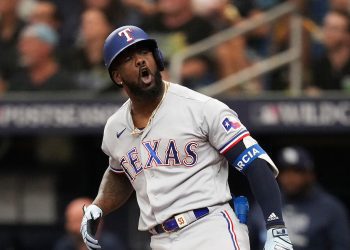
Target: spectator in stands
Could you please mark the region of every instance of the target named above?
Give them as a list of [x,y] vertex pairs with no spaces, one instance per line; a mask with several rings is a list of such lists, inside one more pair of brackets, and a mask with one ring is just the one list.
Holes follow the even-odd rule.
[[[82,206],[92,204],[92,199],[84,197],[80,197],[73,200],[67,205],[65,212],[65,228],[66,234],[55,243],[54,250],[83,250],[87,249],[85,244],[80,234],[80,226],[83,214]],[[115,235],[110,232],[103,230],[103,223],[99,228],[97,234],[100,234],[99,239],[103,245],[103,249],[108,250],[114,250],[116,249],[121,250],[125,250],[126,248],[121,240]]]
[[[62,16],[56,4],[49,0],[39,0],[34,4],[33,8],[29,14],[28,21],[31,24],[36,24],[41,23],[46,24],[52,28],[59,33],[61,32],[62,18]],[[59,41],[58,46],[60,47],[62,45],[61,36],[59,36]]]
[[[210,22],[194,14],[191,3],[191,0],[159,0],[157,6],[158,12],[144,20],[143,26],[148,32],[153,33],[159,37],[158,42],[163,49],[164,56],[168,58],[181,49],[189,45],[199,41],[207,37],[212,34],[214,30]],[[171,43],[167,46],[164,45],[169,42]]]
[[[276,160],[276,164],[279,168],[280,172],[278,179],[281,188],[283,201],[283,214],[293,246],[294,250],[346,250],[350,249],[350,232],[347,213],[343,204],[336,198],[322,189],[317,183],[314,171],[314,162],[308,151],[302,147],[284,147],[277,155]],[[259,224],[264,221],[257,220],[261,216],[261,211],[254,207],[251,212],[250,223],[251,245],[252,249],[262,249],[261,242],[265,242],[259,236],[263,236],[264,228],[263,224]],[[260,230],[254,229],[260,227]]]
[[126,6],[130,8],[132,8],[139,12],[144,16],[148,16],[156,14],[158,10],[157,9],[157,5],[154,1],[142,0],[121,0],[122,3]]
[[[159,46],[164,54],[165,60],[169,60],[174,54],[184,48],[213,34],[214,29],[209,21],[196,15],[193,11],[191,0],[159,0],[156,7],[158,11],[157,13],[146,18],[142,26],[151,36],[156,38]],[[216,78],[216,73],[212,58],[206,55],[201,55],[198,57],[192,57],[183,64],[182,68],[186,70],[185,75],[182,76],[182,82],[189,87],[198,87],[207,84],[211,79]],[[195,69],[190,73],[188,69]],[[204,56],[206,59],[202,60]]]
[[308,1],[307,8],[307,16],[304,20],[304,25],[311,34],[312,38],[312,44],[311,59],[318,59],[324,54],[325,50],[322,44],[322,33],[321,28],[324,19],[327,13],[331,10],[335,10],[348,11],[350,14],[350,4],[349,0],[315,0],[311,1]]
[[113,25],[106,14],[102,10],[95,8],[88,8],[83,12],[81,16],[80,35],[75,46],[66,56],[62,58],[64,64],[76,77],[77,82],[80,88],[87,89],[98,92],[109,88],[112,83],[110,80],[109,74],[105,70],[104,62],[102,53],[105,39],[112,30]]
[[[22,21],[18,15],[17,10],[19,0],[1,0],[0,3],[0,89],[4,89],[4,81],[9,79],[15,72],[18,66],[16,46],[20,32],[25,24],[23,20]],[[1,78],[3,82],[1,85]]]
[[79,30],[80,17],[81,11],[82,13],[83,4],[81,0],[77,1],[67,0],[50,0],[57,8],[61,16],[60,33],[60,45],[65,47],[69,47],[73,45]]
[[[246,43],[246,36],[239,36],[220,44],[215,47],[215,62],[217,66],[218,78],[224,78],[245,68],[251,65],[253,61],[249,58]],[[237,27],[241,25],[244,20],[239,13],[239,11],[229,0],[215,0],[211,1],[203,0],[192,0],[192,5],[196,14],[210,21],[214,28],[216,33],[232,27]],[[232,93],[248,90],[249,94],[258,93],[261,89],[260,83],[255,79],[247,82],[240,86],[229,89],[231,94]]]
[[[241,16],[245,18],[248,17],[250,12],[254,9],[255,9],[256,5],[256,0],[231,0],[231,1],[238,10]],[[275,0],[271,0],[273,1]]]
[[0,76],[0,95],[6,92],[6,83],[4,79]]
[[121,25],[123,25],[128,16],[128,12],[122,0],[83,0],[83,11],[87,9],[94,8],[98,9],[102,11],[106,14],[113,25],[113,27],[118,27]]
[[40,0],[35,3],[35,4],[29,16],[29,20],[28,20],[31,24],[42,23],[46,24],[58,31],[60,27],[62,18],[60,13],[57,7],[52,1],[48,0]]
[[[273,54],[285,51],[291,47],[290,40],[292,36],[291,33],[294,29],[292,27],[291,22],[294,15],[288,14],[281,17],[274,23],[273,23],[270,40],[270,54]],[[296,11],[301,15],[302,20],[302,24],[301,39],[301,62],[304,69],[310,67],[310,53],[311,47],[310,38],[311,36],[309,28],[311,22],[305,22],[305,15],[309,1],[299,0],[287,0],[284,2],[290,2],[297,7]],[[277,69],[271,73],[271,77],[269,89],[274,90],[286,90],[290,89],[289,66],[283,66]]]
[[330,2],[331,9],[341,10],[345,11],[349,13],[350,11],[350,2],[347,0],[329,0]]
[[50,27],[44,24],[33,24],[24,28],[20,35],[18,47],[20,59],[20,62],[23,68],[14,75],[8,82],[8,91],[38,91],[71,90],[76,88],[76,85],[68,73],[62,70],[60,65],[54,57],[54,51],[58,41],[58,34]]
[[311,66],[311,83],[308,89],[309,94],[322,90],[345,90],[350,91],[350,20],[350,16],[348,12],[341,10],[331,10],[325,17],[323,27],[323,44],[325,48],[325,53],[320,59],[314,60]]
[[51,0],[57,7],[62,16],[61,34],[62,40],[62,44],[65,46],[72,46],[74,43],[79,32],[80,25],[81,21],[81,16],[84,10],[91,8],[96,8],[101,10],[105,12],[111,21],[114,27],[115,27],[129,23],[133,23],[137,22],[136,18],[130,16],[130,9],[126,8],[122,0],[74,0],[76,1],[68,0]]
[[204,0],[192,0],[192,7],[195,14],[205,18],[210,18],[209,20],[212,24],[214,26],[215,30],[219,30],[224,29],[231,26],[241,20],[241,16],[236,6],[232,4],[230,0],[210,0],[212,1]]

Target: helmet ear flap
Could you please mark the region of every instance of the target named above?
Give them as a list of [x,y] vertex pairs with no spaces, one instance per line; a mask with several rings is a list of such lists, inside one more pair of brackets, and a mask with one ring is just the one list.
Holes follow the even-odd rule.
[[156,63],[160,71],[163,71],[165,66],[164,65],[164,59],[162,54],[159,48],[157,46],[155,49],[154,47],[153,53]]

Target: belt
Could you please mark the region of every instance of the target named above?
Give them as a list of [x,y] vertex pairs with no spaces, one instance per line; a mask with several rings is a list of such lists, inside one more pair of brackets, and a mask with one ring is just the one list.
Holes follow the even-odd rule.
[[205,208],[196,209],[180,214],[179,214],[168,219],[161,224],[156,225],[155,227],[149,230],[151,234],[158,234],[166,232],[169,233],[174,232],[186,226],[203,217],[209,214],[209,210],[206,206]]

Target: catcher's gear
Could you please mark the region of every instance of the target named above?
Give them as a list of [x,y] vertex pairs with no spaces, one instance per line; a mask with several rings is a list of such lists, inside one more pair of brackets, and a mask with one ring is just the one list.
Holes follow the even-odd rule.
[[84,213],[81,225],[81,227],[80,231],[84,241],[88,249],[91,250],[100,249],[101,247],[97,239],[95,239],[95,236],[99,222],[102,217],[102,211],[98,206],[94,205],[89,205],[87,208],[84,204],[83,211]]
[[293,247],[288,235],[287,229],[284,227],[280,227],[282,228],[270,228],[267,232],[267,236],[264,248],[264,250],[293,250]]
[[141,29],[135,26],[128,25],[130,26],[123,26],[115,30],[109,35],[105,41],[104,48],[104,58],[105,66],[109,69],[112,63],[117,57],[120,53],[132,45],[139,43],[145,43],[149,45],[152,50],[155,60],[160,71],[164,70],[164,63],[162,54],[158,47],[157,43],[154,39],[150,39],[148,35]]

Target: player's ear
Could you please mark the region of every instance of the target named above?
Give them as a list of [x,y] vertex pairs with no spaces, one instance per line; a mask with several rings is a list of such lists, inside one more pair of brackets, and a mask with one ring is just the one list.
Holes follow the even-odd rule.
[[112,79],[116,84],[122,86],[122,79],[118,71],[117,70],[113,70],[111,73]]

